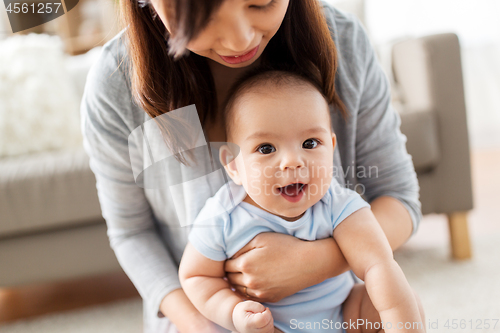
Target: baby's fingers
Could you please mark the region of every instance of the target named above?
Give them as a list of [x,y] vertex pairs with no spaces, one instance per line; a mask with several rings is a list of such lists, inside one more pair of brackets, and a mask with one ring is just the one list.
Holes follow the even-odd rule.
[[273,322],[273,318],[270,310],[259,303],[255,303],[262,306],[264,311],[260,312],[247,312],[247,318],[246,318],[248,326],[256,329],[262,332],[274,332]]
[[257,302],[251,301],[245,301],[237,304],[233,311],[233,323],[238,331],[244,333],[274,333],[274,326],[273,328],[274,321],[270,309]]
[[241,304],[243,308],[246,312],[256,313],[260,313],[265,311],[267,309],[265,306],[258,302],[252,301],[244,301],[246,302],[242,302]]

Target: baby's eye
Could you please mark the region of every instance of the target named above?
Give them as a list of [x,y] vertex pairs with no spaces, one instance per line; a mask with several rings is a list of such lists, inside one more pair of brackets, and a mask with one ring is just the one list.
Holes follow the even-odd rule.
[[312,149],[316,148],[318,144],[318,140],[314,139],[309,139],[303,142],[303,148],[308,149]]
[[259,152],[263,154],[268,154],[272,153],[276,151],[275,147],[269,144],[263,144],[265,145],[261,145],[258,149]]

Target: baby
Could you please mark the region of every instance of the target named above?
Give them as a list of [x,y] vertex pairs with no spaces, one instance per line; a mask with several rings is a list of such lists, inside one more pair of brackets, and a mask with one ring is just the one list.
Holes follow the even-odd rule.
[[[234,87],[224,110],[228,144],[220,148],[220,160],[231,180],[207,201],[194,223],[179,269],[180,280],[185,293],[197,309],[210,320],[232,331],[245,332],[273,332],[275,326],[284,332],[317,332],[322,331],[341,332],[359,319],[378,324],[383,321],[386,332],[424,332],[423,321],[415,296],[398,264],[394,261],[390,245],[366,202],[355,192],[340,186],[333,177],[333,154],[337,138],[332,131],[328,104],[314,81],[293,73],[281,71],[261,71],[249,76]],[[245,300],[233,291],[225,279],[224,262],[258,234],[263,232],[277,232],[289,234],[304,240],[312,240],[334,237],[353,272],[364,281],[369,297],[348,297],[354,284],[352,276],[347,272],[301,291],[278,302],[262,304],[251,300]],[[343,307],[353,309],[375,308],[370,318],[369,311],[342,311]]]

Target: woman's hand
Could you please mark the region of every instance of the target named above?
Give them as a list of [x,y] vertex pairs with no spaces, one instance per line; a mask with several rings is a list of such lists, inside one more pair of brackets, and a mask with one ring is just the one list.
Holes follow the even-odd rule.
[[328,278],[341,274],[349,269],[346,261],[333,238],[329,238],[315,241],[302,241],[292,236],[276,233],[261,233],[254,238],[229,260],[226,261],[225,268],[228,280],[240,295],[246,298],[261,302],[276,302],[305,288],[321,282]]

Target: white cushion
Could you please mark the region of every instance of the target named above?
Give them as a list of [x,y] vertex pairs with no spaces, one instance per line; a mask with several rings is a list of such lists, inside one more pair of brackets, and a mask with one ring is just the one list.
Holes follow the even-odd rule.
[[80,146],[82,140],[79,125],[79,97],[71,78],[66,69],[64,60],[63,43],[59,37],[42,34],[30,34],[28,35],[17,35],[0,41],[0,157],[57,149]]

